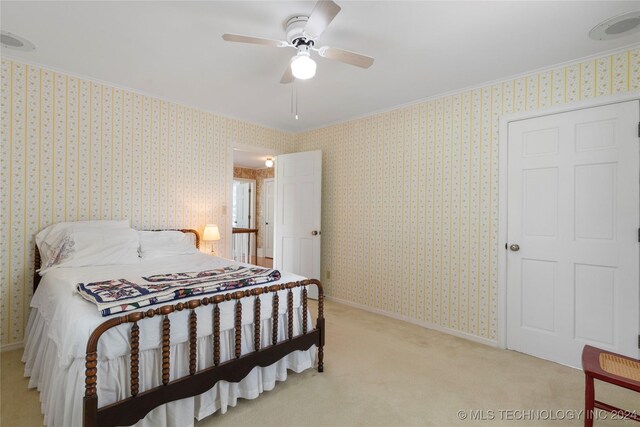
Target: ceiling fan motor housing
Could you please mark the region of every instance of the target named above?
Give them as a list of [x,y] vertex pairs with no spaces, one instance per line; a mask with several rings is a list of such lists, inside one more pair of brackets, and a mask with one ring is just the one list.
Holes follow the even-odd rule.
[[300,15],[298,16],[294,16],[287,21],[286,26],[286,38],[289,43],[297,47],[300,45],[306,45],[310,46],[314,44],[313,40],[308,38],[304,33],[304,29],[309,18],[310,17]]

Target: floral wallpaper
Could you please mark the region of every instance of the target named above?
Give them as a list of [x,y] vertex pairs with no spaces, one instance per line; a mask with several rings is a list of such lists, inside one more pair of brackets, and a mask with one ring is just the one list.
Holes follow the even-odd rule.
[[322,278],[327,294],[338,299],[389,313],[424,325],[454,331],[491,342],[496,342],[497,326],[498,179],[499,120],[502,115],[516,112],[535,111],[584,99],[640,91],[640,48],[630,50],[521,77],[470,90],[296,135],[297,151],[323,150],[322,238]]
[[[232,177],[229,158],[233,144],[244,144],[287,152],[292,145],[293,135],[128,91],[14,61],[2,60],[0,83],[1,144],[0,153],[0,255],[0,281],[1,342],[3,346],[22,342],[32,292],[34,237],[39,230],[54,222],[92,219],[129,219],[134,229],[193,227],[201,232],[207,222],[230,223],[230,215],[226,213]],[[216,243],[216,253],[225,253],[228,229],[221,227],[222,240]]]

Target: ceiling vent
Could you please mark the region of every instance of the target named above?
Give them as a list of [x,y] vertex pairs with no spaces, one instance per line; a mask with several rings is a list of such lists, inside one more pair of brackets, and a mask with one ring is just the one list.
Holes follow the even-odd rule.
[[636,11],[627,13],[608,19],[594,27],[589,33],[589,37],[595,40],[610,40],[629,35],[640,31],[640,11]]
[[28,40],[22,37],[12,33],[4,31],[0,31],[0,43],[2,47],[17,50],[27,51],[31,51],[35,49],[35,45]]

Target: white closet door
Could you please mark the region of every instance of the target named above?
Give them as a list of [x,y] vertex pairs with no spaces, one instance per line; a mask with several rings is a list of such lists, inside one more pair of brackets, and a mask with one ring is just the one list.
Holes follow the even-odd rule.
[[640,296],[639,291],[639,154],[638,123],[640,116],[638,101],[631,101],[509,123],[508,239],[510,246],[507,263],[507,346],[512,349],[578,368],[583,345],[589,344],[638,358],[638,341]]

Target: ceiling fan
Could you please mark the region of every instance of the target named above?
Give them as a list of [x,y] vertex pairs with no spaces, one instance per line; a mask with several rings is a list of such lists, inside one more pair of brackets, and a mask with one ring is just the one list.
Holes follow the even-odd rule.
[[326,46],[317,48],[315,43],[342,8],[330,0],[320,0],[316,4],[310,16],[296,15],[289,19],[286,24],[286,41],[233,34],[223,34],[222,38],[226,41],[255,44],[277,47],[288,47],[297,49],[298,53],[292,58],[290,64],[285,71],[280,82],[284,84],[293,82],[296,78],[302,80],[312,78],[316,72],[316,63],[311,57],[311,52],[316,51],[319,56],[364,68],[368,68],[374,63],[374,58],[346,50]]

